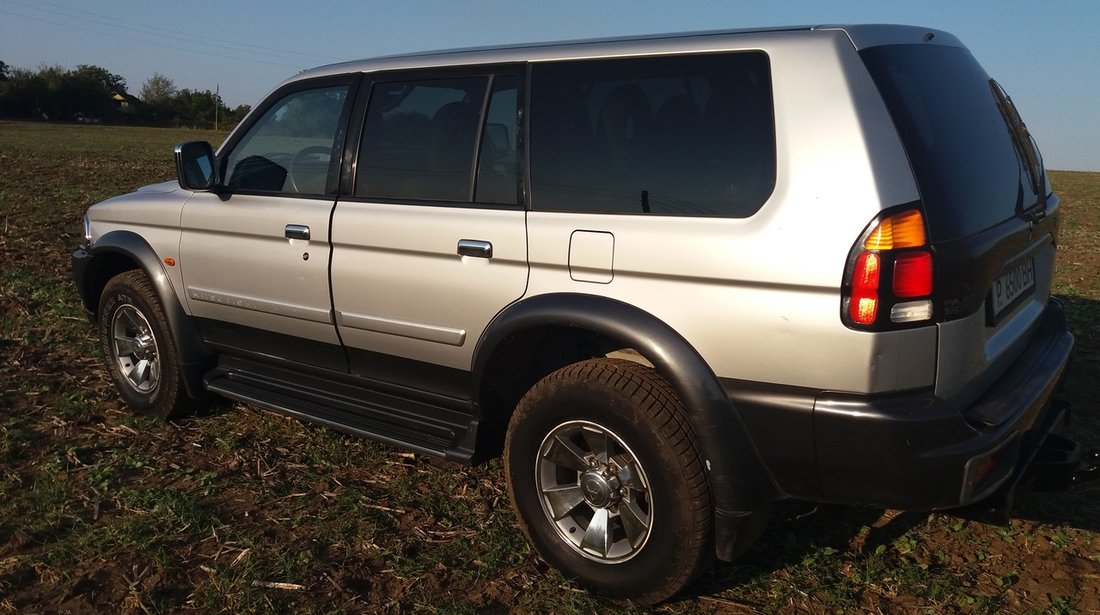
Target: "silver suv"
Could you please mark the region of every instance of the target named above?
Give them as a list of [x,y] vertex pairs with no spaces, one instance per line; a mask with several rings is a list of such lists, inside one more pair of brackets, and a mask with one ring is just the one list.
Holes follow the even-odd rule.
[[950,33],[910,27],[856,26],[715,32],[479,49],[390,57],[321,67],[286,80],[253,110],[217,152],[201,141],[177,145],[178,180],[108,200],[87,211],[84,246],[73,255],[76,283],[101,333],[103,355],[124,401],[137,412],[172,416],[210,392],[422,453],[470,463],[503,452],[512,503],[527,535],[544,559],[597,592],[645,602],[660,601],[684,587],[716,557],[729,561],[751,541],[769,502],[789,498],[913,509],[947,509],[1010,496],[1040,445],[1069,409],[1055,398],[1074,345],[1059,303],[1049,297],[1061,211],[1034,143],[1008,96]]

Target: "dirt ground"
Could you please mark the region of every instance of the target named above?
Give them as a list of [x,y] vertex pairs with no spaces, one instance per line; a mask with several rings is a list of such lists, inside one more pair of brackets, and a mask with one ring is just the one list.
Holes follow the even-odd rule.
[[[547,566],[528,546],[513,521],[499,460],[470,468],[407,453],[245,406],[222,402],[195,417],[168,423],[131,415],[118,400],[100,363],[92,327],[85,322],[68,274],[68,254],[77,243],[81,213],[93,201],[171,174],[163,149],[191,134],[100,127],[48,128],[0,123],[0,500],[0,613],[317,612],[321,613],[490,612],[590,613],[600,611],[684,613],[1100,613],[1100,484],[1065,494],[1023,493],[1007,526],[980,523],[953,512],[917,513],[792,502],[778,503],[760,541],[736,563],[717,565],[684,595],[654,609],[608,604],[582,591]],[[1069,434],[1100,447],[1100,198],[1100,174],[1056,174],[1067,212],[1056,293],[1064,297],[1079,347],[1065,394],[1077,409]]]

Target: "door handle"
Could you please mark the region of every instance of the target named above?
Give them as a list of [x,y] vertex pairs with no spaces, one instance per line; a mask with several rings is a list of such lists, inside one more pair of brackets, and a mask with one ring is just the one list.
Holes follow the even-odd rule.
[[285,237],[289,239],[295,239],[310,240],[310,228],[304,225],[288,224],[285,228]]
[[468,256],[482,258],[492,258],[492,244],[487,241],[462,239],[458,241],[457,253],[462,256]]

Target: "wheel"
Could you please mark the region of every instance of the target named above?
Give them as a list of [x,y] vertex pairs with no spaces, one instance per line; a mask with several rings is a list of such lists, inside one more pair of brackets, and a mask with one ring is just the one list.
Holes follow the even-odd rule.
[[520,401],[511,419],[505,445],[505,466],[511,500],[525,534],[545,560],[596,593],[648,604],[667,599],[691,582],[714,559],[710,492],[695,435],[673,390],[653,369],[626,360],[594,359],[567,366],[542,379]]
[[118,275],[107,283],[101,296],[99,314],[99,325],[101,346],[109,372],[121,396],[128,406],[137,413],[166,418],[183,412],[189,405],[180,377],[175,343],[170,334],[164,312],[146,275],[141,270],[131,270]]

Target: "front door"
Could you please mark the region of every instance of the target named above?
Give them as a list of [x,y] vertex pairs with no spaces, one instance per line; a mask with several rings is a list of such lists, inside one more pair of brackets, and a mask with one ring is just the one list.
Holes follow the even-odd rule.
[[334,327],[328,273],[330,253],[329,221],[335,202],[350,83],[329,79],[323,82],[299,84],[283,95],[273,95],[248,129],[218,154],[225,184],[215,192],[197,193],[184,205],[179,263],[186,289],[186,302],[208,342],[219,348],[288,357],[298,362],[345,370],[347,365]]

